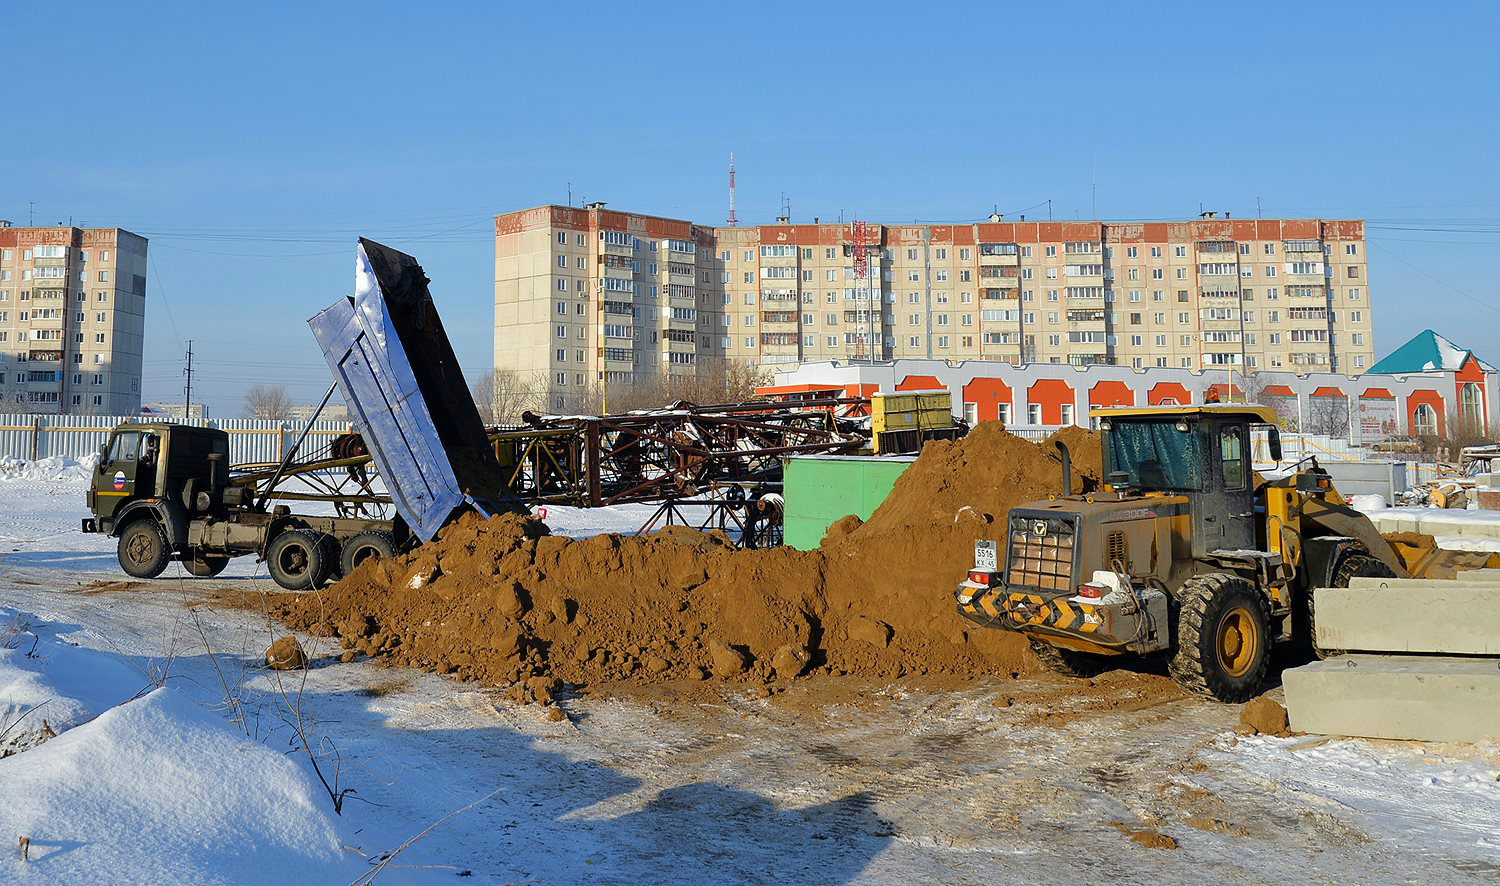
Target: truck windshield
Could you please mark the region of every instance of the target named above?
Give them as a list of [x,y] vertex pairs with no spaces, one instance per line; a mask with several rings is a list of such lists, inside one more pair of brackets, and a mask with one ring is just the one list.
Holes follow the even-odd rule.
[[1205,461],[1203,439],[1196,423],[1191,423],[1187,432],[1178,430],[1176,420],[1114,421],[1108,435],[1108,463],[1106,472],[1124,471],[1129,477],[1128,484],[1131,488],[1145,490],[1197,491],[1203,488]]

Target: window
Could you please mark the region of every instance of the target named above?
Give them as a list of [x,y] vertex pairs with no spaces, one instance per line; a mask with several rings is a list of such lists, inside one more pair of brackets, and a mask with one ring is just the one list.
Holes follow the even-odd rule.
[[1351,256],[1357,255],[1357,244],[1350,243],[1345,245],[1345,254]]
[[1039,425],[1042,423],[1042,413],[1040,404],[1028,404],[1027,411],[1028,424]]

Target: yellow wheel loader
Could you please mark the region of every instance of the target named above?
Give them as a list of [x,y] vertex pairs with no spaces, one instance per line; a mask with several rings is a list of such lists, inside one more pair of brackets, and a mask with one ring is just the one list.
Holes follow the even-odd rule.
[[1353,576],[1408,576],[1409,564],[1436,565],[1432,550],[1387,542],[1364,515],[1347,506],[1324,471],[1310,458],[1267,480],[1251,469],[1252,429],[1265,428],[1270,457],[1280,463],[1280,446],[1272,410],[1251,404],[1098,409],[1105,479],[1102,489],[1072,492],[1068,451],[1062,446],[1064,494],[1013,508],[994,539],[977,542],[974,566],[955,592],[959,614],[980,625],[1026,634],[1038,659],[1051,669],[1075,676],[1092,676],[1126,656],[1168,653],[1170,674],[1187,689],[1227,702],[1242,702],[1256,694],[1264,681],[1271,644],[1312,636],[1312,588],[1348,585]]

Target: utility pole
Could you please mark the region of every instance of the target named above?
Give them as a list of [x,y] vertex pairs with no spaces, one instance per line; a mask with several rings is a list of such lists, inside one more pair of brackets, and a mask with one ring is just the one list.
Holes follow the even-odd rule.
[[192,340],[188,340],[186,358],[187,364],[185,372],[186,376],[186,381],[183,419],[185,423],[190,421],[191,415],[190,411],[192,380],[192,361],[193,357],[192,344]]

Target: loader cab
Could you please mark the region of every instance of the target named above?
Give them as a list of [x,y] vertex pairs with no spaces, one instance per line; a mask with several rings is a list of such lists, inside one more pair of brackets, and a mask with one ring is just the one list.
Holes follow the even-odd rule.
[[[1257,542],[1252,463],[1251,427],[1274,421],[1274,415],[1265,407],[1238,405],[1109,409],[1096,411],[1103,437],[1104,472],[1111,489],[1121,493],[1184,498],[1191,529],[1191,555],[1197,559],[1214,551],[1255,549]],[[1272,430],[1271,457],[1279,459],[1279,443]]]
[[143,499],[171,499],[194,511],[190,501],[205,490],[214,496],[219,494],[227,477],[228,455],[228,435],[221,430],[166,423],[124,423],[115,429],[101,450],[88,495],[89,507],[96,517],[108,522],[125,507]]

